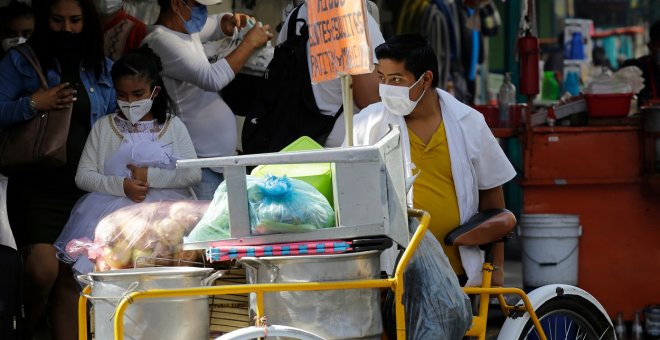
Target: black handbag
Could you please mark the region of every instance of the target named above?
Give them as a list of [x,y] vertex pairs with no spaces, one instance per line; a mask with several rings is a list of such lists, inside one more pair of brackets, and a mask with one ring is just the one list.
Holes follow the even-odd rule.
[[[66,161],[66,147],[72,113],[72,106],[67,108],[55,110],[40,111],[31,119],[0,129],[0,173],[8,174],[15,173],[27,168],[42,167],[55,167],[64,165]],[[34,53],[28,44],[22,44],[15,47],[34,67],[41,81],[42,88],[49,89],[44,74]]]

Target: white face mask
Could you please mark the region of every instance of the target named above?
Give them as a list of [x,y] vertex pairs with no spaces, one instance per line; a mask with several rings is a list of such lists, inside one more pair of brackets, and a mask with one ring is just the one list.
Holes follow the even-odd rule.
[[425,93],[425,89],[418,99],[415,101],[410,100],[410,90],[422,80],[422,77],[411,86],[408,87],[379,84],[379,94],[386,109],[393,114],[401,116],[407,116],[412,112]]
[[132,102],[117,100],[117,103],[121,111],[124,115],[132,124],[136,124],[138,122],[148,113],[149,113],[153,104],[153,95],[157,87],[155,87],[150,97],[136,101]]
[[27,40],[26,38],[20,37],[14,37],[12,38],[7,38],[3,40],[2,41],[2,48],[6,51],[21,44],[26,42]]
[[123,0],[94,0],[94,3],[99,14],[107,16],[117,13],[122,7]]

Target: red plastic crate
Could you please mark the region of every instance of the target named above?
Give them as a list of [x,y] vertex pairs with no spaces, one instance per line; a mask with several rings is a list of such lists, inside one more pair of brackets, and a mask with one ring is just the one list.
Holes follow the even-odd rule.
[[633,94],[631,93],[624,94],[586,94],[585,96],[587,103],[588,112],[590,117],[623,117],[627,116],[630,110],[630,105]]

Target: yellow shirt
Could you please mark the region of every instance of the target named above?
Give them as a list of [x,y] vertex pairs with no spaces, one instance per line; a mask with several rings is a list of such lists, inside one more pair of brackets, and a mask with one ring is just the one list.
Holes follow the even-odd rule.
[[445,235],[460,224],[460,216],[452,173],[444,122],[441,122],[440,126],[433,135],[428,145],[425,145],[423,141],[409,129],[410,148],[411,158],[416,167],[413,171],[420,173],[414,183],[413,195],[414,199],[413,203],[414,207],[428,211],[431,216],[429,229],[438,240],[448,258],[453,269],[458,276],[465,273],[462,267],[458,250],[455,246],[451,247],[444,244]]

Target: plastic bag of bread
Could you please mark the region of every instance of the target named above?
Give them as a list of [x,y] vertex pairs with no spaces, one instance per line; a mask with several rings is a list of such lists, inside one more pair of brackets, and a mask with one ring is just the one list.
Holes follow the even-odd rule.
[[103,218],[97,225],[93,242],[75,239],[67,244],[66,252],[72,256],[86,253],[87,257],[95,263],[97,271],[128,268],[134,267],[136,259],[143,258],[146,264],[167,265],[175,265],[178,260],[185,261],[198,261],[198,251],[182,251],[183,237],[191,231],[209,207],[210,201],[166,201],[134,204],[120,209]]

